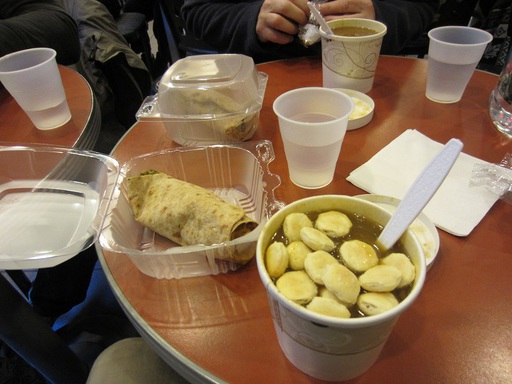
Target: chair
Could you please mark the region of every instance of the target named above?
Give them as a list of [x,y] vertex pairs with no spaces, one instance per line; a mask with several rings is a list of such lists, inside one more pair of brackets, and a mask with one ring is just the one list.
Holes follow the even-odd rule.
[[[450,25],[456,25],[465,26],[469,25],[472,16],[478,0],[441,0],[441,4],[432,24],[428,30],[438,27]],[[413,42],[412,42],[399,53],[401,55],[414,55],[423,58],[428,54],[429,39],[427,30],[421,38]]]
[[150,73],[154,76],[154,58],[151,49],[151,45],[148,30],[148,24],[145,15],[141,13],[129,12],[121,12],[119,16],[115,20],[118,28],[122,35],[126,40],[134,52],[141,54],[142,59],[146,65]]
[[160,15],[155,15],[155,19],[158,16],[161,20],[167,37],[169,60],[171,64],[182,58],[192,55],[218,53],[215,49],[189,33],[185,27],[185,23],[181,15],[181,8],[183,4],[183,0],[157,0]]
[[162,360],[149,346],[141,337],[134,337],[121,340],[113,344],[103,351],[95,361],[90,372],[86,384],[156,384],[160,383],[164,384],[189,384],[189,382],[181,376]]

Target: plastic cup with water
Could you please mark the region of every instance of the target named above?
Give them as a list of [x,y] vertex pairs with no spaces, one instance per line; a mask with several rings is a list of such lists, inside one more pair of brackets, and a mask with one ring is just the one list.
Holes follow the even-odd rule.
[[345,94],[333,89],[318,87],[307,87],[293,90],[280,95],[274,102],[273,107],[278,119],[291,181],[298,186],[308,189],[312,189],[324,187],[332,181],[344,137],[347,129],[348,119],[354,108],[354,104],[351,98]]
[[56,128],[71,120],[71,116],[56,59],[56,51],[49,48],[33,48],[12,53],[0,58],[0,80],[8,91],[13,97],[38,129],[45,130]]

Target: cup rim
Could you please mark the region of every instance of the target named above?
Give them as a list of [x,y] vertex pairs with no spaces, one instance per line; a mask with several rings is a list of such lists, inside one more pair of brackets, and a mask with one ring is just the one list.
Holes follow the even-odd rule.
[[332,88],[320,87],[302,87],[290,90],[283,93],[276,98],[273,103],[273,110],[276,115],[281,119],[285,121],[290,122],[296,124],[309,126],[312,123],[302,122],[298,121],[284,115],[280,112],[276,110],[276,105],[284,99],[284,98],[297,93],[302,93],[310,91],[315,91],[329,93],[334,95],[339,95],[351,104],[351,107],[349,112],[340,117],[337,117],[331,120],[324,122],[319,122],[314,124],[317,126],[331,125],[334,122],[342,121],[348,118],[352,113],[354,109],[354,105],[353,101],[351,97],[337,90]]
[[[467,47],[485,45],[489,44],[493,39],[493,35],[486,31],[482,29],[468,26],[460,26],[450,25],[448,26],[443,26],[431,29],[428,33],[429,40],[430,39],[448,46],[462,46]],[[445,30],[468,30],[478,34],[482,37],[482,41],[473,43],[455,43],[444,41],[434,36],[438,32]]]
[[25,49],[10,53],[5,55],[0,58],[0,63],[8,61],[17,56],[23,55],[29,52],[35,52],[37,51],[49,53],[49,57],[37,64],[32,66],[14,70],[2,70],[0,65],[0,74],[14,74],[25,71],[28,69],[36,68],[43,65],[49,61],[53,60],[56,57],[57,53],[54,49],[46,47],[37,47]]
[[362,36],[348,36],[328,35],[323,29],[321,25],[319,28],[319,32],[322,37],[330,39],[338,40],[351,41],[356,42],[362,40],[369,40],[369,38],[377,39],[383,37],[387,32],[387,26],[383,23],[377,20],[362,18],[341,18],[337,19],[331,20],[326,24],[331,24],[342,21],[345,22],[358,21],[378,25],[383,29],[375,34]]
[[[336,327],[358,328],[390,320],[397,317],[413,304],[421,292],[426,276],[426,268],[425,257],[421,245],[410,229],[404,235],[408,236],[414,242],[420,253],[420,264],[417,270],[419,273],[415,281],[411,292],[395,307],[377,315],[354,318],[339,318],[318,314],[290,300],[285,299],[279,302],[286,308],[294,312],[299,312],[303,318],[316,323]],[[302,205],[306,202],[328,198],[356,200],[363,205],[371,206],[386,216],[390,218],[391,214],[382,207],[372,202],[345,195],[319,195],[301,199],[289,204],[274,215],[268,220],[259,236],[257,243],[256,252],[257,266],[260,277],[267,291],[271,290],[273,294],[284,298],[270,278],[264,264],[264,254],[262,254],[262,235],[265,231],[266,227],[271,225],[273,221],[278,219],[286,211]]]

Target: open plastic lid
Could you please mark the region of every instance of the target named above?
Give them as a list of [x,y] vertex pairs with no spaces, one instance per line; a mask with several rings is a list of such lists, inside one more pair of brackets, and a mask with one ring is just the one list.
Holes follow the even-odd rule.
[[101,229],[114,186],[119,174],[119,167],[117,161],[108,156],[93,152],[60,147],[37,147],[14,146],[0,148],[0,164],[2,164],[0,176],[0,269],[25,269],[51,267],[66,261],[94,243]]

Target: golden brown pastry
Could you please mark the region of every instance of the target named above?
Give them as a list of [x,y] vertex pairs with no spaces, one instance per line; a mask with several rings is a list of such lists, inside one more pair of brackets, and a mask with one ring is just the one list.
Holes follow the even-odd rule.
[[169,175],[156,171],[146,171],[137,176],[128,177],[126,189],[128,200],[136,221],[180,245],[207,245],[218,244],[229,241],[242,236],[256,228],[257,223],[246,215],[244,209],[238,206],[228,203],[210,191],[198,186],[175,178]]

